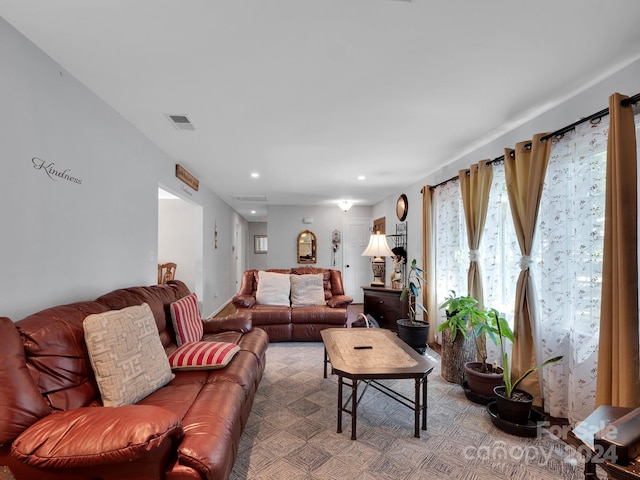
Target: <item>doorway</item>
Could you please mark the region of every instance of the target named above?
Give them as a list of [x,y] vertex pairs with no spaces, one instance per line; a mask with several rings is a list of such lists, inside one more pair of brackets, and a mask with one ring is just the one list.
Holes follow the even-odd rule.
[[344,236],[343,240],[344,250],[344,267],[343,271],[345,294],[352,297],[355,303],[363,303],[363,295],[362,286],[370,284],[373,278],[371,265],[369,257],[365,257],[361,255],[367,246],[369,240],[371,228],[371,218],[346,218],[344,222]]
[[191,291],[197,294],[199,298],[203,298],[203,207],[173,193],[161,185],[158,190],[158,263],[172,262],[177,264],[175,278],[184,282]]

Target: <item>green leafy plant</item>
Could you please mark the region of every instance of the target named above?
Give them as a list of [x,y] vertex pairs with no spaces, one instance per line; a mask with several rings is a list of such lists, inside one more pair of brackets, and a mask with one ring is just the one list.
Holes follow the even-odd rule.
[[440,307],[441,309],[445,309],[447,313],[447,320],[438,326],[438,331],[449,330],[449,341],[454,342],[459,332],[465,339],[469,339],[469,332],[473,332],[476,351],[477,360],[481,362],[481,372],[488,372],[485,334],[489,335],[497,346],[497,332],[488,322],[488,317],[486,311],[480,307],[478,301],[470,295],[461,296],[457,296],[455,291],[451,290],[449,295]]
[[512,343],[514,340],[514,335],[507,321],[499,313],[496,309],[491,309],[487,312],[490,320],[491,331],[497,333],[500,347],[502,360],[503,376],[505,387],[505,394],[506,398],[511,399],[514,391],[517,387],[527,376],[549,364],[557,362],[561,360],[564,356],[558,356],[548,359],[540,364],[530,368],[522,375],[513,382],[511,380],[511,373],[509,367],[509,360],[508,355],[505,350],[504,339],[509,339]]
[[477,300],[470,296],[457,296],[455,291],[451,290],[449,295],[439,307],[441,309],[445,309],[447,313],[447,320],[438,326],[438,331],[441,332],[448,329],[450,334],[450,341],[454,341],[459,333],[463,335],[467,340],[468,332],[477,328],[485,328],[480,325],[486,324],[486,313],[483,309],[479,307]]
[[409,310],[408,315],[410,320],[415,323],[424,324],[424,321],[416,320],[416,314],[418,310],[422,310],[424,313],[428,313],[424,305],[417,300],[420,296],[420,292],[426,281],[424,277],[424,271],[417,264],[417,260],[413,259],[410,266],[406,284],[403,289],[400,296],[401,301],[408,297]]

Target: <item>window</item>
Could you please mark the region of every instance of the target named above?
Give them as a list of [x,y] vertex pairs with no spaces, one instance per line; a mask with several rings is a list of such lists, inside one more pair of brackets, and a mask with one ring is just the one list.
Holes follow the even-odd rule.
[[[564,355],[563,361],[541,371],[545,409],[555,416],[566,418],[574,422],[584,419],[594,408],[599,329],[604,225],[604,206],[608,117],[604,117],[598,124],[585,123],[553,142],[542,195],[530,266],[537,292],[538,324],[534,330],[538,358],[542,360],[557,355]],[[484,232],[480,247],[480,265],[484,285],[485,305],[499,310],[512,320],[514,307],[516,282],[520,271],[520,249],[517,241],[509,204],[503,165],[493,164],[493,180]],[[469,258],[462,202],[458,182],[453,181],[435,189],[433,201],[435,229],[436,297],[439,305],[451,289],[461,294],[466,293]],[[497,358],[498,349],[488,342],[489,359]],[[435,324],[441,323],[444,312],[437,312]],[[637,116],[636,122],[639,137],[640,128]]]

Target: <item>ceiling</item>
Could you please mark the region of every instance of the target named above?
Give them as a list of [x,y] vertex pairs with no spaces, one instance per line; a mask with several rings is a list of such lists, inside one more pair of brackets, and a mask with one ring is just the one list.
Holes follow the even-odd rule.
[[[347,198],[357,205],[372,205],[579,92],[640,57],[640,3],[636,0],[412,0],[0,0],[0,15],[195,176],[250,221],[265,221],[268,205],[330,205]],[[186,113],[196,130],[177,130],[165,115]],[[265,196],[267,201],[236,201],[231,196]]]

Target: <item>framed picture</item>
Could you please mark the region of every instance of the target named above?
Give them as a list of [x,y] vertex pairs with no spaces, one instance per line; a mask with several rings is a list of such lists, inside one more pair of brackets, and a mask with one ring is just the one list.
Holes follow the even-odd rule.
[[268,239],[266,235],[254,235],[254,254],[266,254],[268,251]]

